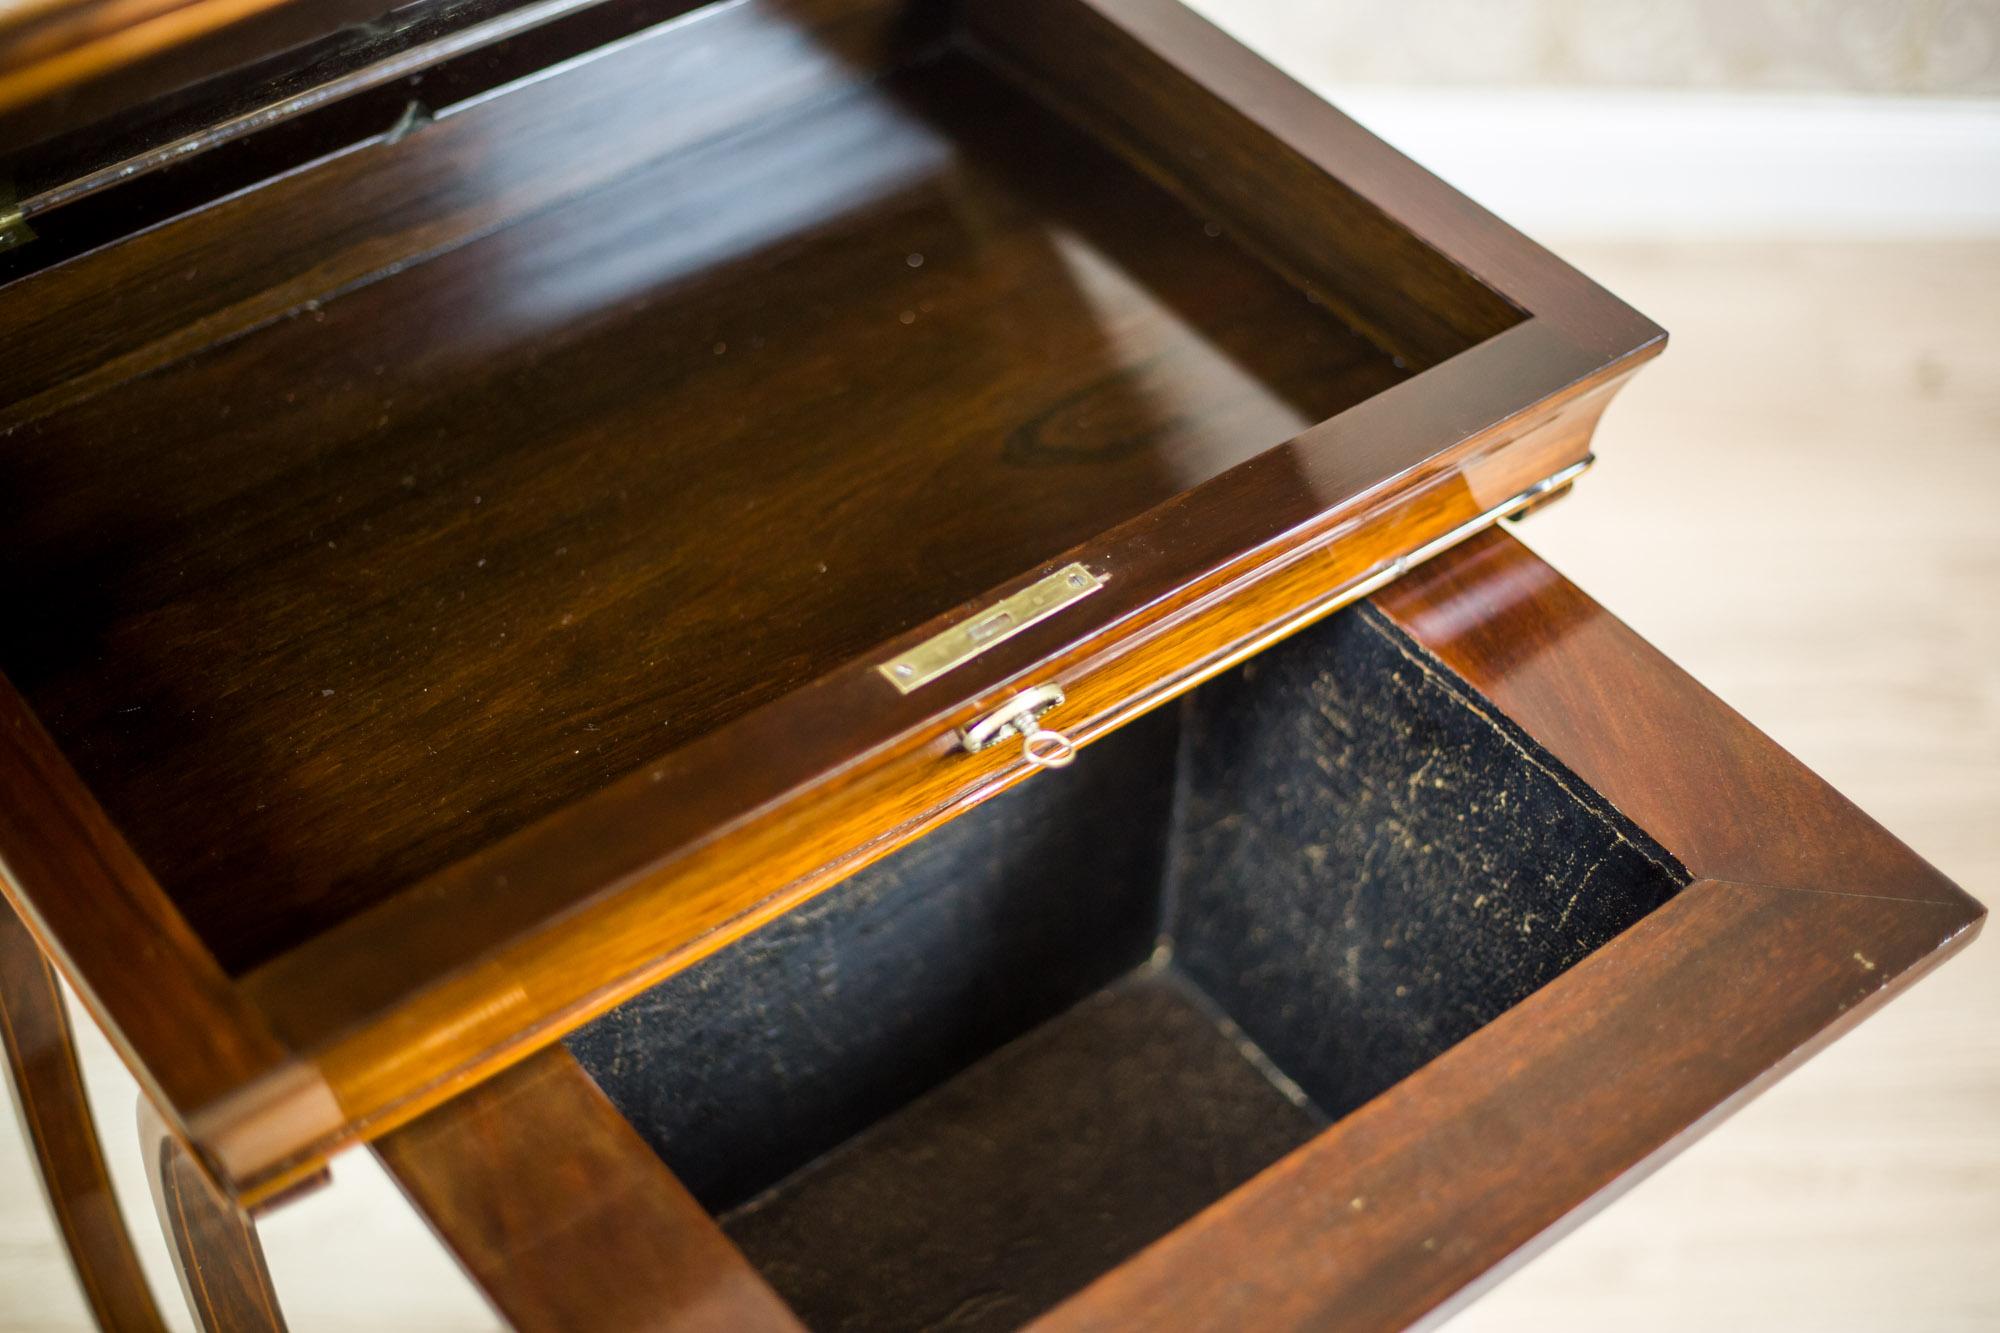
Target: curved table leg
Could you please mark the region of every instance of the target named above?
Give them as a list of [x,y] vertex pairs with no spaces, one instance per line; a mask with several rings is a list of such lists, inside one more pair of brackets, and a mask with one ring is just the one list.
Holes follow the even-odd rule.
[[204,1333],[284,1333],[285,1326],[252,1218],[232,1201],[218,1195],[185,1147],[168,1131],[149,1101],[142,1096],[139,1102],[139,1130],[155,1204],[190,1311]]
[[23,1132],[34,1154],[47,1197],[90,1308],[100,1326],[115,1333],[164,1331],[164,1325],[148,1288],[111,1185],[88,1104],[58,980],[24,923],[5,900],[0,898],[0,1031]]

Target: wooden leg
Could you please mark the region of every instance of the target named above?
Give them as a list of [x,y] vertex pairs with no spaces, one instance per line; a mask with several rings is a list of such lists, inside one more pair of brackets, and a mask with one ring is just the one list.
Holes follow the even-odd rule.
[[283,1333],[285,1326],[252,1218],[236,1204],[216,1192],[185,1147],[166,1128],[151,1104],[142,1096],[139,1106],[140,1136],[156,1207],[188,1305],[199,1328],[208,1333]]
[[10,905],[0,898],[0,1033],[24,1136],[33,1151],[48,1200],[92,1312],[100,1325],[113,1333],[162,1331],[165,1327],[148,1288],[110,1182],[89,1108],[58,980],[29,931]]

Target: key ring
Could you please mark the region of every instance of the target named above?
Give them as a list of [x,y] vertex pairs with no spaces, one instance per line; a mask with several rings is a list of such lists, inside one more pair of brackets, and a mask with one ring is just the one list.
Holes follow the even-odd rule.
[[1076,747],[1069,737],[1060,732],[1044,728],[1038,728],[1026,734],[1023,741],[1023,757],[1027,763],[1037,768],[1054,769],[1068,766],[1075,757]]

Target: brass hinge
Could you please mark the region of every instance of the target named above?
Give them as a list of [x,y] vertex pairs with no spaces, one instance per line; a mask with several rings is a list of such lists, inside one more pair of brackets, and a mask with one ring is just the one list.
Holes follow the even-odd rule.
[[877,667],[878,672],[905,695],[1102,588],[1103,580],[1075,562],[928,639],[906,653]]

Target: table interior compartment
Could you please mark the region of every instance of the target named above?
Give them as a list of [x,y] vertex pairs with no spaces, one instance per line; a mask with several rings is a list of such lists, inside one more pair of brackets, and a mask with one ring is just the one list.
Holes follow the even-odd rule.
[[1671,896],[1688,878],[1676,862],[1371,607],[1344,612],[1090,748],[1070,771],[1039,775],[573,1034],[568,1043],[614,1102],[814,1329],[1010,1327],[1079,1288],[1524,998]]

